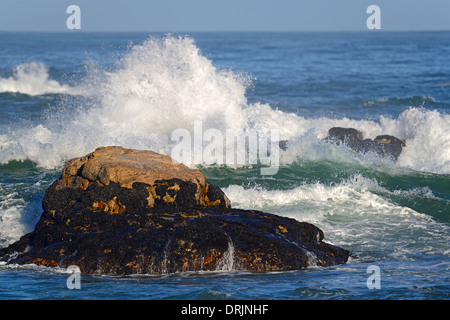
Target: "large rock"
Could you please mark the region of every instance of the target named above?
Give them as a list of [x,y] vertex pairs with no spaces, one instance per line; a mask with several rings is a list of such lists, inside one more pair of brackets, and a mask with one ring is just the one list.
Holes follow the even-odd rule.
[[332,127],[328,132],[328,137],[324,140],[337,144],[343,144],[360,153],[366,153],[371,152],[380,157],[388,157],[396,161],[400,155],[405,145],[405,140],[389,135],[383,135],[377,136],[374,140],[368,139],[364,139],[362,132],[352,128]]
[[89,155],[69,161],[64,167],[62,176],[49,187],[43,200],[43,213],[34,230],[9,247],[0,250],[0,259],[9,263],[67,267],[76,264],[83,273],[122,275],[135,274],[155,274],[207,270],[238,270],[265,271],[302,269],[311,266],[328,266],[345,263],[350,255],[349,251],[323,242],[324,235],[320,229],[311,224],[262,212],[230,208],[230,202],[220,188],[208,182],[206,177],[197,170],[192,170],[181,164],[174,163],[171,158],[149,151],[130,150],[119,147],[107,147],[98,149]]

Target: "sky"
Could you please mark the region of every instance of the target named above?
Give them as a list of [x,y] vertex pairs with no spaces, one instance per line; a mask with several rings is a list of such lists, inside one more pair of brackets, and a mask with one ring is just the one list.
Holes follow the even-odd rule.
[[113,31],[150,31],[159,32],[198,31],[367,31],[366,21],[371,16],[366,11],[370,5],[377,5],[380,9],[380,26],[382,31],[413,31],[450,30],[450,0],[277,0],[125,0],[121,1],[113,0],[0,0],[0,31],[74,31],[67,28],[66,21],[71,15],[66,12],[69,5],[77,5],[80,9],[80,32]]

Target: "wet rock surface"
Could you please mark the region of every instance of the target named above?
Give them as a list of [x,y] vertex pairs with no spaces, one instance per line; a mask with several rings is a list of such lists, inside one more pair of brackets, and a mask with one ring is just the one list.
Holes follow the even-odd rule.
[[380,135],[373,139],[364,139],[362,132],[352,128],[332,127],[328,132],[328,136],[325,140],[328,142],[334,143],[338,145],[343,144],[360,153],[372,152],[381,157],[389,157],[394,160],[397,160],[406,144],[405,140],[389,135]]
[[189,271],[230,270],[269,271],[302,269],[311,266],[329,266],[346,263],[350,255],[349,251],[323,242],[324,233],[312,224],[259,211],[231,209],[229,200],[220,188],[208,182],[206,177],[198,171],[173,162],[171,158],[148,151],[131,150],[118,147],[100,148],[85,157],[72,160],[65,165],[62,176],[49,187],[43,200],[43,213],[33,232],[25,235],[20,240],[6,248],[0,249],[0,260],[18,264],[33,264],[55,267],[78,266],[83,273],[119,275],[140,274],[159,274]]

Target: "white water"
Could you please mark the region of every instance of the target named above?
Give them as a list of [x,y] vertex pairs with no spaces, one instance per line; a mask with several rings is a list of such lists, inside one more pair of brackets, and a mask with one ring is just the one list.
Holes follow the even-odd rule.
[[387,194],[408,194],[412,196],[428,197],[433,198],[432,194],[428,188],[415,189],[407,191],[401,190],[390,191],[384,188],[374,179],[366,178],[360,175],[356,175],[352,178],[343,180],[339,183],[329,184],[318,182],[307,184],[288,190],[270,190],[260,187],[245,188],[236,184],[222,189],[230,199],[232,207],[247,209],[260,210],[293,218],[299,221],[306,221],[318,226],[324,231],[325,236],[324,241],[346,248],[357,254],[363,252],[363,261],[377,258],[408,259],[415,254],[437,254],[450,255],[448,248],[448,234],[450,230],[447,225],[436,221],[428,215],[417,212],[413,209],[395,204],[377,194],[381,192]]
[[[21,236],[32,231],[42,211],[41,201],[31,201],[24,197],[24,183],[12,184],[5,185],[0,182],[0,248],[19,240]],[[33,185],[31,189],[36,188]]]
[[[219,70],[200,51],[192,38],[178,38],[169,36],[164,38],[151,38],[131,48],[113,70],[106,70],[94,63],[89,67],[90,73],[76,86],[69,88],[49,79],[47,69],[41,64],[33,63],[19,66],[12,78],[0,79],[0,93],[7,87],[31,94],[42,94],[48,92],[64,92],[77,96],[65,99],[59,109],[49,115],[47,120],[33,126],[9,128],[8,133],[0,134],[0,164],[14,160],[30,159],[43,168],[58,168],[68,159],[89,153],[99,146],[114,145],[140,149],[149,149],[169,155],[175,143],[170,141],[171,133],[177,129],[193,130],[195,121],[202,121],[203,129],[213,128],[223,132],[227,129],[280,129],[280,139],[290,139],[288,152],[281,152],[281,164],[288,164],[301,159],[326,160],[350,162],[381,162],[389,166],[398,166],[415,170],[445,174],[450,173],[450,115],[414,108],[407,109],[396,119],[381,117],[380,121],[343,119],[336,119],[324,117],[312,119],[273,109],[269,104],[248,103],[245,93],[251,82],[248,76],[227,70]],[[348,152],[321,142],[329,129],[334,126],[353,127],[363,132],[368,139],[380,134],[389,134],[406,140],[406,145],[397,163],[370,157],[348,156]]]
[[31,95],[55,94],[60,93],[65,93],[70,89],[66,86],[61,84],[54,80],[50,79],[48,69],[43,63],[35,62],[28,63],[24,63],[16,67],[12,76],[7,78],[0,78],[0,93],[10,92],[15,93],[19,93]]
[[26,227],[21,221],[23,217],[24,213],[25,202],[16,192],[11,194],[5,195],[0,196],[0,247],[8,245],[16,241],[23,235],[27,232]]

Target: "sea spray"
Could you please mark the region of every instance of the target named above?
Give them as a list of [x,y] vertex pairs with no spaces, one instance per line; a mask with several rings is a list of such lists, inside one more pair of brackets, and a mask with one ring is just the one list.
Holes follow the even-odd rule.
[[418,171],[422,171],[446,174],[450,174],[450,114],[442,114],[435,110],[430,110],[415,108],[409,108],[402,113],[397,120],[382,116],[380,120],[383,127],[394,135],[402,136],[407,142],[407,146],[403,151],[399,158],[399,164],[404,167],[410,168]]
[[[381,116],[379,121],[324,117],[311,118],[275,109],[268,104],[247,102],[246,92],[252,83],[252,78],[244,73],[216,68],[201,52],[191,37],[152,37],[130,48],[117,62],[115,66],[106,68],[89,60],[88,74],[68,89],[59,106],[54,106],[41,123],[36,125],[13,125],[0,136],[0,162],[29,159],[41,167],[49,169],[61,167],[63,163],[71,158],[91,152],[99,146],[116,145],[138,149],[150,149],[170,156],[177,142],[170,139],[175,130],[183,129],[193,133],[195,122],[201,121],[204,128],[218,130],[225,136],[226,130],[279,130],[279,139],[288,141],[288,149],[279,155],[280,164],[290,165],[301,159],[381,164],[443,174],[450,173],[450,149],[448,136],[450,119],[447,114],[412,107],[405,110],[396,118]],[[327,145],[321,141],[326,136],[329,129],[336,126],[354,128],[363,132],[366,139],[382,134],[390,134],[406,140],[406,145],[396,164],[387,159],[380,159],[370,154],[358,155],[341,147]],[[35,65],[37,79],[41,79],[40,86],[49,80],[42,65]],[[18,79],[23,72],[17,71]],[[202,165],[216,165],[206,162]]]

